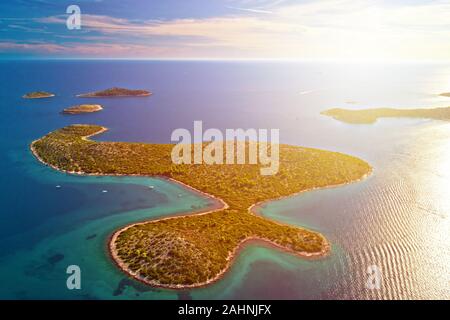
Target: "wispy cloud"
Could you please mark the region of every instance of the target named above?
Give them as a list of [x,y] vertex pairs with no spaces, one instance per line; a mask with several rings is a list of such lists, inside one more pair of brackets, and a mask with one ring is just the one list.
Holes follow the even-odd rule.
[[17,24],[8,24],[6,28],[19,30],[24,32],[39,33],[44,33],[49,34],[52,32],[49,32],[47,28],[45,26],[39,27],[30,27],[25,25]]
[[273,11],[266,10],[262,9],[252,8],[244,8],[229,6],[226,7],[226,8],[234,10],[242,11],[246,12],[255,13],[269,14],[273,14]]
[[[31,52],[35,53],[37,52],[50,53],[56,56],[67,55],[73,57],[78,55],[81,56],[97,57],[99,56],[108,58],[119,57],[139,57],[143,58],[154,55],[166,55],[173,49],[169,47],[150,47],[143,45],[115,44],[104,44],[100,43],[94,44],[81,44],[76,42],[66,43],[64,45],[52,43],[46,43],[38,42],[28,43],[2,42],[0,45],[0,50],[6,52]],[[133,56],[130,56],[130,52],[133,52]]]
[[9,41],[11,42],[0,42],[0,50],[6,52],[12,51],[17,52],[15,51],[22,52],[36,52],[53,53],[57,53],[66,50],[65,47],[57,44],[41,43],[19,43]]

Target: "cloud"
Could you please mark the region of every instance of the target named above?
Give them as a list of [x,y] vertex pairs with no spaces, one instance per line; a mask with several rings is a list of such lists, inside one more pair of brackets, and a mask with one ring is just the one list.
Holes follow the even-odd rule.
[[[197,19],[147,20],[134,20],[100,15],[82,14],[82,30],[106,37],[112,44],[92,45],[95,50],[78,48],[78,52],[101,54],[101,49],[112,50],[104,54],[122,54],[127,45],[141,54],[146,52],[150,55],[162,52],[170,57],[185,54],[189,57],[233,57],[256,58],[313,58],[336,59],[450,59],[450,2],[446,0],[413,5],[399,4],[384,4],[370,0],[324,0],[286,5],[282,1],[264,2],[264,6],[257,6],[253,0],[245,4],[253,8],[233,7],[238,12],[221,16]],[[36,23],[65,25],[66,15],[34,19]],[[245,14],[244,11],[261,14]]]
[[100,43],[96,44],[81,44],[76,42],[60,44],[35,42],[31,43],[18,43],[10,41],[0,43],[0,51],[7,52],[24,52],[37,53],[41,52],[53,54],[55,56],[82,56],[97,57],[99,56],[108,58],[121,57],[129,57],[130,52],[133,52],[133,57],[147,57],[153,55],[166,55],[173,49],[169,47],[151,47],[143,45],[115,44],[104,44]]
[[262,9],[258,9],[254,8],[255,9],[249,8],[242,8],[230,6],[227,6],[228,9],[238,10],[241,11],[253,13],[271,14],[273,14],[273,11],[270,11]]
[[12,41],[10,42],[0,42],[0,51],[5,52],[36,52],[53,53],[57,53],[66,50],[65,47],[57,44],[41,43],[17,43]]
[[26,26],[19,24],[8,24],[6,28],[20,30],[25,32],[36,33],[45,33],[49,34],[50,33],[45,26],[41,28],[32,27]]

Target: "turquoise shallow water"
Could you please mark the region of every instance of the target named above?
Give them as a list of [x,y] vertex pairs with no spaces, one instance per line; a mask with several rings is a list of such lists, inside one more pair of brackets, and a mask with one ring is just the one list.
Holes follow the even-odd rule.
[[[394,298],[450,298],[449,200],[450,126],[445,122],[422,120],[382,120],[371,126],[347,125],[319,115],[320,111],[331,106],[361,107],[376,106],[415,107],[446,106],[449,101],[434,94],[446,90],[450,67],[437,65],[410,66],[404,65],[346,67],[322,64],[289,64],[212,62],[24,61],[9,62],[1,61],[0,66],[0,144],[2,148],[0,184],[0,298],[15,299],[168,299],[273,298],[277,299]],[[71,123],[93,123],[107,126],[111,130],[96,138],[102,140],[168,142],[172,130],[179,127],[191,128],[193,120],[204,120],[204,127],[229,128],[280,128],[281,142],[340,151],[362,157],[374,166],[374,174],[364,181],[334,189],[318,190],[267,204],[258,212],[272,219],[310,228],[323,233],[333,244],[332,254],[324,259],[307,260],[255,244],[245,247],[223,279],[209,287],[180,292],[147,287],[129,279],[114,266],[106,251],[107,237],[116,229],[131,222],[204,208],[211,204],[209,200],[166,181],[151,178],[70,176],[50,169],[37,162],[28,150],[30,142],[48,132]],[[106,108],[100,113],[69,117],[58,114],[63,108],[81,102],[73,95],[112,86],[147,88],[155,92],[151,98],[99,100]],[[66,289],[66,267],[72,264],[80,265],[82,273],[82,290],[72,291]],[[382,289],[374,291],[365,287],[367,266],[377,264],[383,272]],[[57,97],[46,100],[22,100],[22,94],[35,90],[55,91]]]
[[[131,200],[124,192],[140,193],[140,197],[153,197],[153,208],[125,210],[121,208],[111,208],[112,211],[105,215],[105,209],[85,206],[64,216],[50,219],[33,230],[9,239],[11,244],[28,240],[34,242],[26,243],[24,247],[2,257],[0,269],[0,274],[9,276],[2,279],[2,297],[54,299],[138,298],[141,294],[143,298],[176,298],[177,294],[173,292],[164,292],[147,288],[127,279],[112,263],[107,252],[107,241],[112,232],[120,227],[132,222],[190,211],[194,209],[207,207],[211,202],[178,186],[159,179],[131,177],[78,177],[49,172],[45,182],[52,186],[56,194],[68,186],[72,189],[80,188],[85,192],[96,192],[107,201],[119,196]],[[67,265],[79,265],[82,271],[82,290],[67,290],[65,283],[67,278],[66,271]],[[37,167],[35,174],[41,175],[50,169]],[[135,289],[127,292],[128,285]],[[97,211],[101,211],[101,215],[96,217]],[[152,192],[159,195],[151,196]],[[90,189],[85,191],[88,184]],[[150,190],[149,185],[155,187]]]

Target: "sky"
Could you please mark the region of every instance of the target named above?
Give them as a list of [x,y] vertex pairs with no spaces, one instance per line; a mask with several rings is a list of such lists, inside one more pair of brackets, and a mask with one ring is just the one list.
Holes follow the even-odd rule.
[[[102,58],[145,59],[267,59],[377,61],[407,61],[411,60],[438,61],[450,61],[450,0],[243,0],[88,0],[9,0],[0,2],[0,58]],[[66,13],[68,5],[78,5],[81,11],[81,29],[69,29],[65,24],[70,15]]]

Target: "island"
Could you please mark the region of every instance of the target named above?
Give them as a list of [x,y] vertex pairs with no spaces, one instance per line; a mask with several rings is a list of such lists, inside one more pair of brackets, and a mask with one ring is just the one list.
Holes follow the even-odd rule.
[[37,91],[35,92],[31,92],[24,95],[22,97],[26,99],[36,99],[45,98],[54,97],[55,95],[51,93],[43,91]]
[[376,122],[378,118],[395,117],[420,118],[450,121],[450,107],[440,107],[442,108],[424,109],[425,108],[417,109],[404,109],[382,108],[355,110],[337,108],[331,109],[321,112],[321,114],[326,115],[343,122],[353,124],[372,124]]
[[63,114],[68,114],[72,115],[77,114],[90,113],[97,112],[103,110],[102,106],[98,104],[80,104],[82,105],[78,105],[67,108],[62,111]]
[[77,97],[88,98],[121,97],[146,97],[151,95],[152,93],[146,90],[139,90],[141,89],[135,90],[128,89],[124,88],[114,87],[108,89],[89,93],[81,94],[77,95]]
[[441,93],[440,96],[449,97],[450,97],[450,92],[444,92],[446,93]]
[[328,254],[330,246],[325,237],[318,232],[277,222],[258,215],[256,209],[268,201],[319,188],[333,187],[361,180],[372,172],[371,166],[361,159],[340,153],[288,145],[280,144],[280,162],[278,174],[270,176],[260,175],[259,166],[254,164],[218,164],[206,165],[174,164],[171,159],[172,144],[158,144],[92,141],[88,138],[108,130],[102,126],[78,124],[58,129],[33,142],[30,147],[36,158],[43,163],[57,170],[73,174],[98,175],[136,175],[160,177],[182,185],[214,199],[215,205],[200,212],[198,208],[182,215],[140,222],[125,226],[112,234],[109,243],[109,249],[112,260],[128,275],[148,285],[167,288],[182,289],[203,286],[220,279],[229,268],[244,245],[255,241],[306,258],[318,258]]

